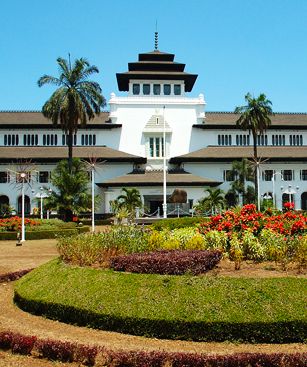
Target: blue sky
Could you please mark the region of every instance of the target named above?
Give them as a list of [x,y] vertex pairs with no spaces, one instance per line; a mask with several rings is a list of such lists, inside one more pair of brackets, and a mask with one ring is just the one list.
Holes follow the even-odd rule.
[[118,93],[115,73],[127,71],[127,62],[136,61],[139,52],[153,51],[155,24],[158,20],[159,50],[176,54],[176,61],[186,63],[186,71],[199,75],[193,90],[189,95],[196,96],[202,92],[205,96],[208,111],[232,111],[236,106],[244,104],[244,95],[248,92],[257,95],[262,92],[272,101],[274,112],[307,112],[307,0],[117,0],[0,0],[1,26],[0,39],[1,69],[0,110],[40,110],[43,104],[53,91],[52,87],[37,88],[37,79],[44,74],[57,75],[56,57],[67,57],[69,51],[72,58],[85,57],[101,71],[95,78],[101,85],[105,96],[108,100],[111,92]]

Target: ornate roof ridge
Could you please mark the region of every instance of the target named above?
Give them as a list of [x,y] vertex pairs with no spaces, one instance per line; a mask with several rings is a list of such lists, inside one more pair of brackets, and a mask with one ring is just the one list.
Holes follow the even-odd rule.
[[[288,115],[307,115],[307,112],[273,112],[273,114]],[[235,114],[235,112],[233,111],[207,111],[204,113],[217,114]]]
[[[40,110],[0,110],[0,113],[42,113],[42,111]],[[107,111],[103,110],[103,111],[100,112],[102,113],[108,113],[111,111]]]

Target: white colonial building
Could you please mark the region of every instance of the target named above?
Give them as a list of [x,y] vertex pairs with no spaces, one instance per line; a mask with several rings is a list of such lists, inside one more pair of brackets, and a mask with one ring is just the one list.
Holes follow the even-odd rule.
[[[97,213],[110,213],[110,200],[116,199],[123,187],[137,187],[142,195],[142,200],[151,213],[160,208],[163,200],[163,158],[165,153],[167,160],[167,196],[171,195],[175,188],[184,189],[187,193],[187,203],[185,208],[191,208],[204,194],[204,189],[210,186],[221,187],[226,193],[233,179],[229,173],[233,161],[253,157],[252,137],[248,132],[239,130],[236,126],[237,115],[226,112],[205,112],[206,103],[203,94],[193,98],[187,95],[193,88],[197,75],[185,72],[185,64],[174,62],[174,55],[156,50],[152,52],[140,54],[137,62],[128,63],[128,72],[117,73],[118,90],[127,92],[126,96],[116,96],[113,92],[109,101],[109,112],[104,112],[79,130],[74,139],[74,156],[86,159],[93,157],[105,162],[98,167],[95,175],[96,193],[102,198],[100,207]],[[36,166],[36,172],[32,172],[33,180],[32,187],[26,186],[26,210],[29,214],[37,203],[33,199],[40,191],[41,186],[51,188],[50,176],[58,161],[67,157],[66,137],[59,126],[55,126],[39,112],[29,111],[0,111],[0,205],[8,204],[16,208],[17,213],[21,210],[20,190],[16,188],[14,175],[9,170],[16,170],[21,161],[30,161]],[[281,209],[283,201],[293,200],[297,209],[307,210],[307,113],[276,113],[272,118],[272,124],[264,135],[258,136],[259,155],[264,163],[260,166],[260,192],[262,196],[275,194],[276,204]]]

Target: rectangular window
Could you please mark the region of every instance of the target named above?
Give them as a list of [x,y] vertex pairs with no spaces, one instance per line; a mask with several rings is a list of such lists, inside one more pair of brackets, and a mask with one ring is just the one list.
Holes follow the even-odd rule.
[[263,174],[263,180],[266,181],[271,181],[273,176],[273,170],[265,170]]
[[9,182],[9,176],[7,172],[3,171],[1,171],[0,174],[0,183],[5,183]]
[[139,95],[140,93],[140,84],[133,84],[133,94],[135,95]]
[[305,170],[301,170],[300,175],[300,179],[303,181],[307,181],[307,169],[303,169]]
[[230,182],[235,180],[235,176],[234,171],[230,170],[224,170],[224,181]]
[[153,87],[153,91],[154,95],[160,95],[161,93],[161,88],[160,84],[154,84]]
[[47,171],[40,171],[39,174],[39,182],[42,183],[48,183],[49,181],[49,172]]
[[150,84],[143,84],[143,95],[149,95],[150,93]]
[[181,85],[179,84],[175,84],[174,87],[174,95],[181,95]]
[[149,157],[158,158],[162,158],[164,155],[164,146],[163,137],[150,137],[149,140]]
[[293,171],[291,170],[283,170],[282,173],[284,181],[292,181],[293,179]]
[[170,84],[164,84],[163,88],[164,92],[164,95],[170,95],[171,93],[171,88]]
[[150,157],[154,157],[154,138],[150,138],[149,141],[149,155]]
[[160,157],[160,138],[156,138],[155,141],[155,155],[156,157]]

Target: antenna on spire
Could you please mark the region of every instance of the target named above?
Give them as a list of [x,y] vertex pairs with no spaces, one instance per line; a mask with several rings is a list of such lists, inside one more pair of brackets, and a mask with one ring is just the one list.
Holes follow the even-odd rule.
[[158,34],[157,25],[157,21],[156,19],[156,24],[155,39],[155,51],[158,50]]

